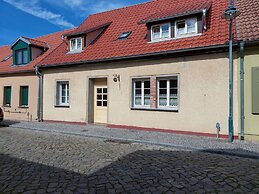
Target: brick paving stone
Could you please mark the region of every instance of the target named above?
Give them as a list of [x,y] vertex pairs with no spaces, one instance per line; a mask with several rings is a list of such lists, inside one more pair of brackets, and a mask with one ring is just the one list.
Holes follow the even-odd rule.
[[207,153],[190,150],[134,143],[116,143],[110,142],[100,139],[62,134],[57,134],[11,128],[0,128],[0,193],[56,193],[68,194],[81,193],[137,193],[221,193],[259,193],[259,160],[233,156]]

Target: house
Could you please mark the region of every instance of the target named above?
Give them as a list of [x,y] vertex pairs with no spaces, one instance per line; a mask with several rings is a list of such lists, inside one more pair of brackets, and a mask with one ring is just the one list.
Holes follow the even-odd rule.
[[31,39],[32,38],[21,37],[17,38],[11,46],[4,46],[0,47],[0,104],[4,111],[5,119],[26,120],[32,121],[38,118],[38,82],[38,78],[33,67],[37,64],[52,52],[62,41],[62,34],[70,31],[63,31]]
[[238,28],[237,32],[238,38],[241,42],[240,43],[240,47],[238,55],[239,59],[238,74],[238,80],[240,80],[238,83],[239,105],[239,121],[240,125],[241,137],[247,140],[259,140],[259,26],[258,22],[259,12],[258,1],[252,0],[244,1],[246,0],[237,0],[237,7],[242,14],[237,18],[237,24]]
[[[78,28],[64,35],[64,41],[51,53],[36,65],[43,77],[43,83],[42,87],[44,95],[39,97],[45,102],[40,105],[43,112],[42,118],[46,121],[59,121],[85,123],[100,123],[112,127],[117,127],[172,130],[183,133],[192,133],[212,136],[216,136],[217,130],[216,125],[220,131],[221,137],[227,137],[228,131],[228,22],[220,18],[222,14],[228,6],[228,1],[222,0],[187,0],[183,1],[171,0],[157,0],[136,5],[90,15]],[[234,110],[233,114],[234,122],[234,136],[238,137],[238,96],[237,85],[234,85]],[[234,41],[234,82],[237,83],[237,43]]]

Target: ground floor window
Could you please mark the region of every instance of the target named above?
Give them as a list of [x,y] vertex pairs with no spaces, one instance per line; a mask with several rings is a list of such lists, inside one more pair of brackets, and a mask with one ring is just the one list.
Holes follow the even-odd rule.
[[6,106],[11,106],[11,86],[5,86],[4,89],[4,98],[3,103],[4,101],[3,105]]
[[28,98],[29,92],[29,87],[27,86],[21,86],[20,89],[20,106],[23,107],[28,107],[28,100],[29,96]]
[[133,105],[134,107],[141,106],[150,106],[150,79],[135,79],[137,80],[133,80]]
[[57,87],[56,94],[56,105],[63,106],[69,106],[69,81],[57,81],[57,85],[56,89]]
[[178,106],[178,77],[176,76],[171,76],[173,77],[165,78],[158,78],[157,84],[158,96],[158,107],[164,108],[162,107],[171,108],[177,108]]

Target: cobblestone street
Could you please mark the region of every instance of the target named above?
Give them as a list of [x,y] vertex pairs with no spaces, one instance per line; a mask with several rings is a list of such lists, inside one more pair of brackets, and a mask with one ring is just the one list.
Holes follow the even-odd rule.
[[0,127],[0,193],[103,193],[259,193],[259,160],[240,157],[208,153],[184,149],[170,148],[140,144],[124,141],[111,141],[103,139],[92,138],[27,130],[21,129]]

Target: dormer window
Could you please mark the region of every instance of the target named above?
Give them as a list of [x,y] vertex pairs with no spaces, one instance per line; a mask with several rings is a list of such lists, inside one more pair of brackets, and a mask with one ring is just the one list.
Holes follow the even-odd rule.
[[190,19],[180,20],[175,22],[176,24],[175,33],[176,37],[180,37],[187,36],[195,34],[199,33],[198,32],[197,18],[188,18]]
[[82,49],[82,38],[81,37],[79,38],[74,38],[70,40],[70,51],[81,51]]
[[165,24],[156,25],[151,27],[151,40],[153,41],[166,39],[171,38],[171,27],[170,23],[163,23]]
[[16,60],[15,64],[18,65],[23,65],[28,63],[28,50],[26,49],[19,49],[21,50],[16,50],[15,52]]

